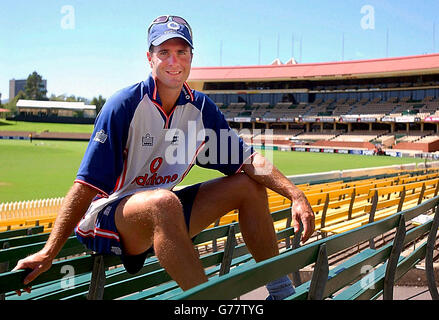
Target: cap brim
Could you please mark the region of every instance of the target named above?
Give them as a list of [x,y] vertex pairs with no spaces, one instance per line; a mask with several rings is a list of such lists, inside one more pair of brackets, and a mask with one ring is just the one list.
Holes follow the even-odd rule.
[[161,36],[153,41],[152,40],[152,45],[157,46],[170,39],[175,38],[180,38],[186,41],[193,50],[193,46],[184,36],[177,33],[170,33]]

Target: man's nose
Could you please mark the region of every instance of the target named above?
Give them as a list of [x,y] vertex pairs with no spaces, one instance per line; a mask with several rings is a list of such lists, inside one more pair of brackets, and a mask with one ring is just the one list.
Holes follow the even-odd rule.
[[177,57],[175,53],[171,53],[168,59],[168,63],[172,65],[176,63],[177,61]]

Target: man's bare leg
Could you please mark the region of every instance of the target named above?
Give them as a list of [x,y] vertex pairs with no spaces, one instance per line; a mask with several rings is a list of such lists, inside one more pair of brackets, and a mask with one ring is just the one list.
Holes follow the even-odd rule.
[[131,255],[141,254],[153,245],[160,263],[168,273],[179,285],[182,289],[186,290],[207,280],[204,270],[188,234],[181,205],[176,195],[170,191],[163,190],[141,192],[134,195],[121,202],[116,210],[115,219],[116,226],[121,236],[123,246],[126,254]]
[[[269,210],[266,188],[245,174],[237,174],[232,176],[221,178],[208,182],[202,184],[197,194],[192,210],[190,224],[190,236],[196,235],[214,221],[226,213],[239,208],[239,221],[241,233],[248,248],[254,259],[258,262],[278,255],[279,251],[273,222]],[[266,284],[269,295],[267,299],[278,300],[294,294],[295,290],[290,279],[286,275]]]
[[239,209],[239,222],[242,235],[247,246],[255,261],[261,261],[276,256],[279,252],[273,222],[269,210],[266,188],[250,178],[245,174],[236,174],[232,176],[220,178],[206,182],[201,185],[194,202],[192,209],[189,232],[191,238],[203,230],[213,222],[227,213],[235,209]]

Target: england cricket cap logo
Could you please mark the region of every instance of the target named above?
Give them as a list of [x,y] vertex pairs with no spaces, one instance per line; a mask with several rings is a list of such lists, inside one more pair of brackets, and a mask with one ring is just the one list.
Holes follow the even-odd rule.
[[189,44],[192,49],[193,47],[193,43],[191,33],[187,25],[173,21],[167,21],[163,23],[158,23],[152,24],[149,30],[148,37],[148,49],[152,45],[157,46],[168,40],[172,38],[181,38],[185,40]]

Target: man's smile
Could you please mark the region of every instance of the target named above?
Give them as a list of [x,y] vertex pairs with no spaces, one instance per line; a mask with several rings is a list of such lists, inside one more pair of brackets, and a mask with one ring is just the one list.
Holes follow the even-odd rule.
[[168,74],[173,75],[178,75],[182,73],[182,71],[166,71]]

